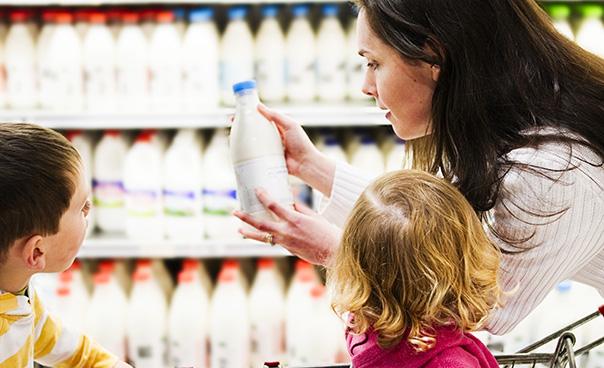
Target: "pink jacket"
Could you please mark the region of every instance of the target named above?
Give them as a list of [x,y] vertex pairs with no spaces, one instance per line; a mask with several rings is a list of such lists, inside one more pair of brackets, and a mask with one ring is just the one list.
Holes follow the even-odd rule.
[[374,368],[389,368],[394,367],[417,368],[421,367],[432,368],[438,367],[455,368],[499,368],[497,361],[484,345],[473,334],[465,333],[452,327],[436,327],[436,346],[424,352],[416,352],[410,344],[404,339],[396,346],[387,350],[382,349],[377,343],[377,334],[371,330],[364,334],[359,335],[347,334],[348,350],[355,368],[369,367]]

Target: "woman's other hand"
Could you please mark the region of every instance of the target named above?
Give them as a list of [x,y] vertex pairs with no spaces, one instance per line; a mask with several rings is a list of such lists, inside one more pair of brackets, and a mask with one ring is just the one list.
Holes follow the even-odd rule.
[[339,229],[300,201],[295,202],[295,211],[287,208],[278,203],[262,188],[256,188],[256,194],[265,207],[271,211],[278,217],[280,221],[269,221],[261,220],[240,210],[233,210],[234,215],[254,228],[243,227],[239,229],[240,233],[247,238],[266,243],[268,233],[272,234],[273,242],[282,246],[294,255],[314,264],[327,265],[332,254],[339,244]]

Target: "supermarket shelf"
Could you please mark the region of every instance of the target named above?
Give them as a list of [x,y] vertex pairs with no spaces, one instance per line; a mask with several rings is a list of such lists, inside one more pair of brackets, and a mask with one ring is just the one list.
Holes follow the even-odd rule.
[[[0,0],[0,6],[6,5],[13,6],[45,6],[49,5],[70,6],[90,6],[113,5],[148,5],[152,4],[165,5],[177,5],[190,4],[199,5],[208,4],[213,5],[245,4],[249,5],[258,4],[285,4],[306,3],[309,1],[301,0],[58,0],[54,1],[50,0]],[[345,3],[345,0],[313,0],[312,3]]]
[[[0,111],[0,122],[23,122],[32,123],[56,129],[134,129],[153,128],[157,129],[168,128],[204,128],[227,127],[231,125],[231,118],[236,110],[232,108],[222,108],[204,112],[161,111],[117,113],[109,112],[53,112],[38,110],[21,111],[17,110],[6,110]],[[376,107],[374,103],[362,102],[358,104],[326,105],[321,104],[303,105],[271,105],[272,108],[293,118],[305,126],[352,126],[385,125],[389,124],[384,112]]]
[[122,237],[99,236],[86,239],[78,255],[79,258],[213,258],[236,257],[267,257],[290,256],[289,252],[280,246],[271,246],[248,239],[220,241],[207,240],[199,241],[179,241],[171,240],[147,241],[133,240]]

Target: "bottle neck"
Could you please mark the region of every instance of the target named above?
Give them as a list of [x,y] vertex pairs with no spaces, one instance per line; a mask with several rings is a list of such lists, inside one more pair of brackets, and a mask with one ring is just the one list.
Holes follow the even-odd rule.
[[237,92],[236,97],[236,105],[238,110],[253,107],[255,108],[260,102],[257,90],[253,89],[248,89]]

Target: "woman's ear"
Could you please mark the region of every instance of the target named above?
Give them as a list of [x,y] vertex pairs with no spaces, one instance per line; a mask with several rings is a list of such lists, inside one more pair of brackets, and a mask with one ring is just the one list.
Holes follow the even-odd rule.
[[431,67],[432,78],[434,82],[437,82],[439,77],[440,71],[440,66],[437,64],[432,64]]

